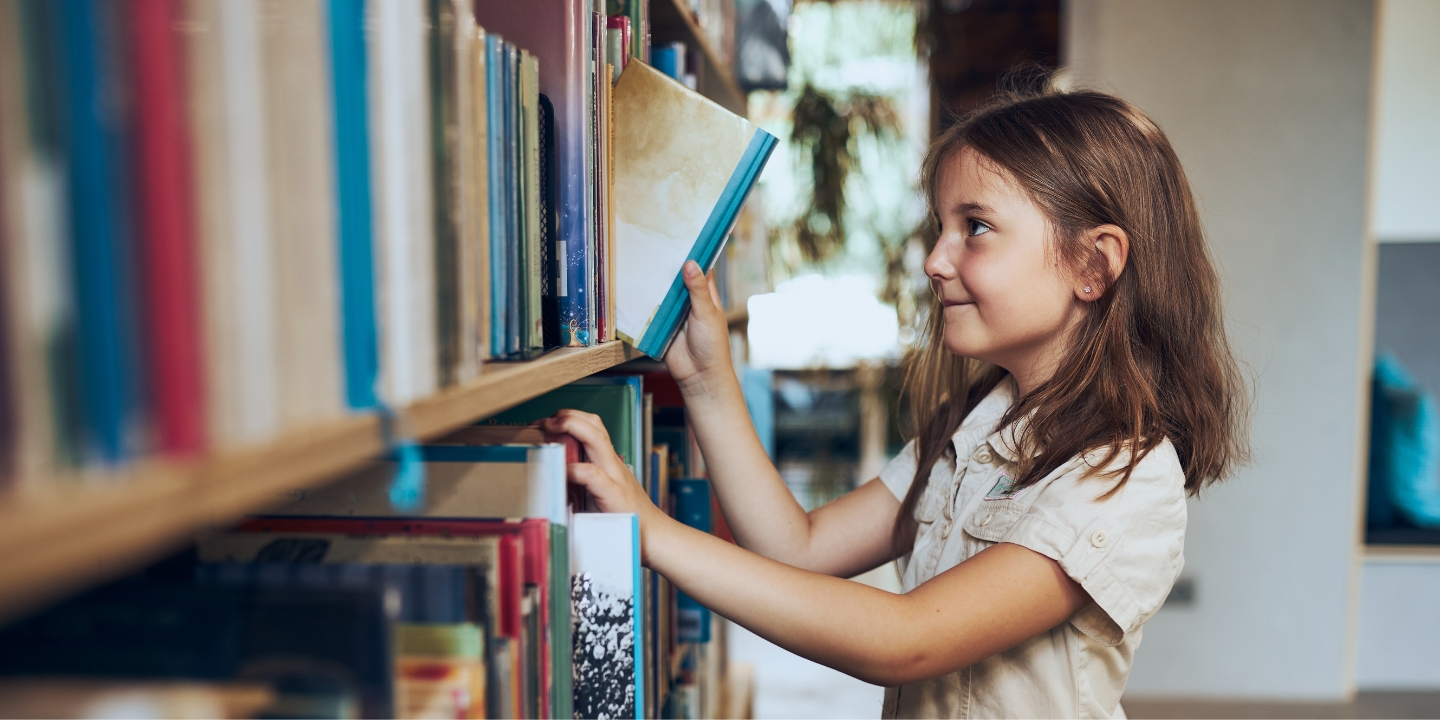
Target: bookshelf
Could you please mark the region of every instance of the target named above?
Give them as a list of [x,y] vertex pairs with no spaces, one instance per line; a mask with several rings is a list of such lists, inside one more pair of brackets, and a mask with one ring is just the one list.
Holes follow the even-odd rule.
[[[386,450],[378,416],[357,415],[287,431],[270,442],[251,446],[218,449],[190,459],[146,458],[114,471],[88,469],[75,477],[41,478],[0,495],[0,622],[8,621],[75,591],[121,576],[182,546],[197,532],[263,509],[286,492],[320,486]],[[587,348],[562,348],[525,362],[487,362],[475,380],[445,390],[396,411],[403,432],[423,441],[501,411],[573,381],[644,356],[618,341]],[[709,44],[684,0],[653,0],[652,33],[657,40],[679,40],[695,48],[703,63],[703,93],[724,107],[744,116],[746,99],[717,49]]]
[[[0,496],[0,621],[10,619],[75,590],[120,576],[184,544],[197,530],[226,523],[265,507],[288,491],[315,487],[385,451],[380,422],[375,415],[350,417],[292,431],[264,445],[221,450],[186,461],[164,459],[144,460],[116,474],[93,473],[32,483],[33,489]],[[578,379],[641,357],[639,352],[617,341],[592,347],[557,349],[531,361],[487,363],[476,379],[417,402],[396,413],[417,439],[432,438]]]
[[746,96],[736,81],[729,65],[722,62],[718,49],[709,43],[688,7],[686,0],[653,0],[651,7],[651,31],[655,42],[672,41],[681,41],[698,49],[703,65],[702,91],[705,95],[730,111],[743,116],[747,114]]

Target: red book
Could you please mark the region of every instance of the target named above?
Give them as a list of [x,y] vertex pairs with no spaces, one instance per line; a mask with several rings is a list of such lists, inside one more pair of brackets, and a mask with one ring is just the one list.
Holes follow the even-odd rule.
[[173,0],[135,0],[130,4],[135,100],[140,242],[139,255],[143,281],[141,304],[148,342],[149,385],[162,452],[187,455],[202,450],[205,444],[204,384],[195,240],[190,191],[190,152],[183,87],[182,39],[174,29],[181,19]]

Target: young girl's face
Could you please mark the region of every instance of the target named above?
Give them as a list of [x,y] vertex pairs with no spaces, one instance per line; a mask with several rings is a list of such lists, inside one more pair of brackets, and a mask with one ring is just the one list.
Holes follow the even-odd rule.
[[937,205],[941,227],[940,238],[924,266],[944,307],[944,343],[951,352],[999,365],[1015,376],[1023,393],[1047,379],[1063,353],[1066,332],[1082,317],[1082,288],[1059,264],[1057,253],[1050,248],[1052,230],[1043,212],[1004,171],[967,147],[949,158],[940,169]]

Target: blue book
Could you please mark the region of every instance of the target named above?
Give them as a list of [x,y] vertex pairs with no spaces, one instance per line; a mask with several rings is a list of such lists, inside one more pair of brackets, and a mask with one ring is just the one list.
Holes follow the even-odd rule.
[[347,404],[352,410],[369,410],[377,407],[378,339],[375,310],[368,114],[366,91],[367,74],[364,30],[365,0],[329,0],[329,19],[333,74],[339,277],[343,355]]
[[614,89],[614,172],[613,185],[615,269],[615,326],[619,337],[653,358],[661,358],[688,314],[689,300],[680,269],[692,259],[707,273],[716,261],[744,203],[775,146],[775,137],[645,64],[634,61],[628,65]]
[[109,98],[124,85],[117,58],[108,56],[106,50],[124,47],[122,8],[99,0],[67,0],[54,15],[55,46],[60,49],[62,112],[58,118],[69,178],[70,257],[76,291],[79,427],[79,445],[82,459],[113,464],[138,451],[137,443],[143,416],[141,378],[139,373],[136,271],[126,189],[132,185],[127,166],[126,118]]
[[[712,530],[711,499],[709,481],[704,479],[679,479],[670,481],[670,489],[674,502],[676,521],[709,534]],[[692,598],[676,589],[676,624],[678,641],[705,643],[711,640],[711,611]]]
[[505,193],[508,182],[504,162],[505,137],[504,132],[504,40],[498,35],[489,32],[485,37],[487,58],[487,142],[489,185],[491,302],[490,345],[492,355],[503,356],[507,334],[505,324],[508,288],[505,260],[505,247],[507,242]]

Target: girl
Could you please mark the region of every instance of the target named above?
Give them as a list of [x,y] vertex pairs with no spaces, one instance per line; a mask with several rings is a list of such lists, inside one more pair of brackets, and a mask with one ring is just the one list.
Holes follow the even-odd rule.
[[[789,493],[754,433],[731,365],[725,319],[697,265],[683,270],[693,311],[665,360],[680,387],[719,502],[740,547],[682,526],[655,507],[613,451],[604,426],[592,415],[567,410],[546,421],[550,430],[570,433],[585,445],[592,463],[570,466],[571,480],[587,488],[605,511],[639,513],[644,562],[714,611],[791,651],[887,689],[884,715],[914,717],[1123,717],[1119,703],[1144,623],[1158,610],[1181,569],[1187,497],[1225,476],[1245,457],[1245,397],[1223,332],[1218,285],[1183,169],[1163,132],[1137,108],[1104,93],[1046,93],[1002,96],[940,136],[924,161],[923,184],[940,236],[925,265],[934,293],[928,333],[909,364],[906,384],[916,436],[874,481],[807,515]],[[843,579],[900,558],[904,595],[895,595]]]

